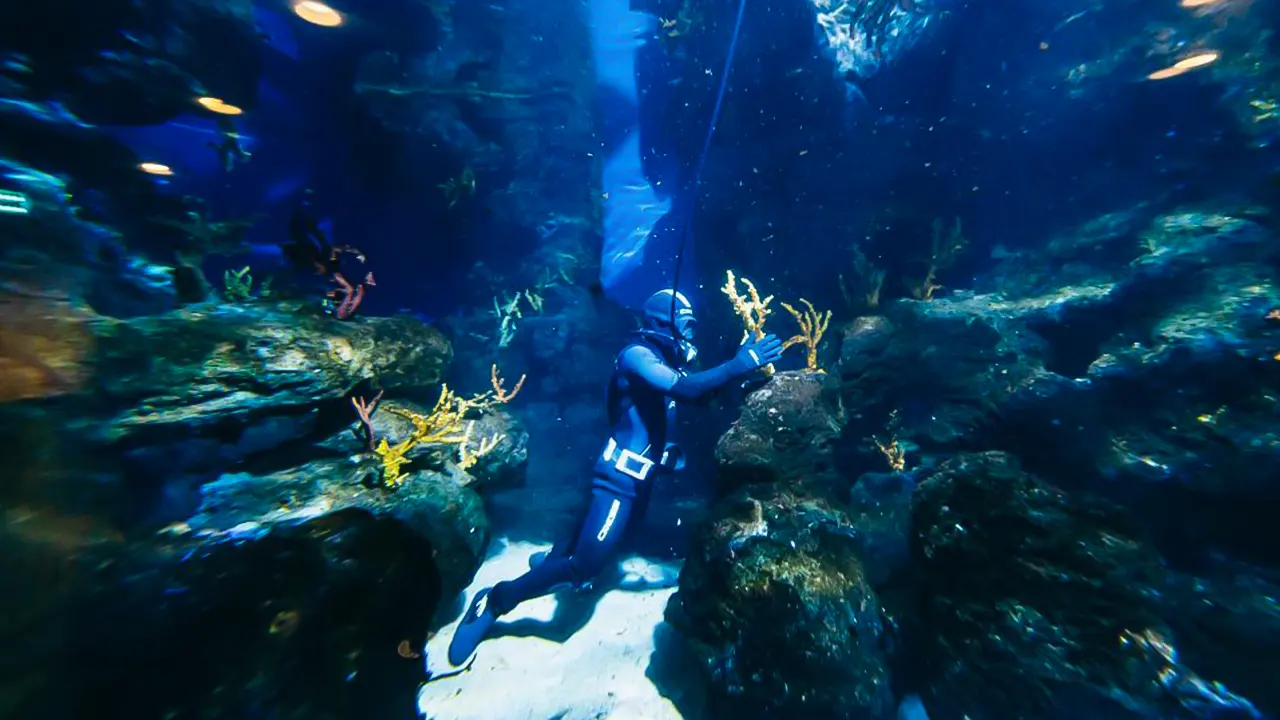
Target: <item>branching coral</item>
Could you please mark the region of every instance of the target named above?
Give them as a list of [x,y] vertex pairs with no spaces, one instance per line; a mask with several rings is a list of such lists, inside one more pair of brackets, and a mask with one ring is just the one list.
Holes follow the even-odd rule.
[[363,280],[353,285],[341,273],[335,272],[331,278],[339,287],[326,295],[332,306],[331,310],[333,317],[339,320],[346,320],[351,318],[355,313],[363,299],[367,287],[377,286],[372,272],[368,272]]
[[393,446],[384,437],[373,450],[383,464],[383,483],[394,488],[404,482],[403,468],[409,462],[408,453],[420,445],[457,445],[459,454],[459,466],[464,470],[474,465],[477,460],[495,449],[503,438],[501,434],[482,439],[474,452],[470,447],[473,423],[465,422],[467,415],[491,410],[498,405],[510,402],[520,391],[526,378],[522,375],[513,390],[507,393],[495,363],[491,369],[492,390],[464,399],[443,385],[440,397],[429,414],[425,415],[397,408],[388,408],[388,411],[409,421],[413,427],[408,438]]
[[931,251],[926,274],[919,284],[908,282],[908,288],[913,298],[920,300],[930,300],[935,292],[944,286],[936,282],[937,272],[951,266],[955,259],[967,246],[967,241],[962,234],[960,218],[956,218],[953,224],[948,228],[940,218],[933,221],[932,229]]
[[246,302],[253,299],[252,289],[253,279],[250,267],[246,266],[237,271],[229,269],[224,272],[224,292],[227,299],[233,302]]
[[852,249],[853,257],[853,283],[848,282],[844,274],[839,275],[840,290],[847,306],[851,309],[875,309],[879,306],[881,292],[886,274],[885,270],[875,266],[861,249],[854,245]]
[[237,270],[225,270],[224,275],[224,294],[229,301],[236,302],[250,302],[258,298],[267,298],[271,296],[272,277],[268,277],[259,285],[256,295],[253,289],[254,280],[249,265]]
[[727,278],[726,283],[721,289],[731,302],[735,311],[741,319],[744,327],[744,340],[760,340],[765,334],[764,327],[767,317],[773,313],[769,306],[773,299],[773,295],[762,299],[755,285],[749,280],[743,277],[742,282],[748,292],[746,298],[739,294],[737,287],[737,280],[732,270],[726,272]]
[[906,450],[898,438],[899,419],[897,410],[893,410],[890,415],[886,428],[890,438],[884,443],[876,436],[872,436],[872,442],[885,458],[892,472],[904,472],[906,468]]
[[825,372],[817,365],[817,350],[823,336],[828,328],[832,312],[828,310],[825,314],[820,314],[807,299],[801,298],[800,301],[806,308],[803,314],[790,304],[783,302],[781,306],[794,317],[800,327],[801,333],[787,340],[784,344],[784,349],[797,344],[803,344],[806,349],[806,369],[811,372]]
[[[363,428],[364,437],[360,438],[368,444],[370,451],[376,451],[374,428],[372,422],[372,417],[385,391],[380,390],[372,401],[366,401],[363,397],[351,399],[352,404],[360,420],[360,427]],[[357,430],[357,438],[360,435]]]
[[[769,307],[775,296],[770,295],[762,299],[756,286],[746,278],[740,279],[746,290],[745,296],[738,291],[737,284],[738,280],[731,270],[726,272],[727,280],[721,291],[729,298],[736,314],[740,317],[744,327],[743,342],[764,338],[766,320],[773,312]],[[831,312],[819,313],[808,300],[803,298],[799,301],[806,307],[803,313],[786,302],[780,303],[796,320],[802,332],[783,342],[784,349],[801,343],[807,348],[806,366],[809,371],[822,372],[817,363],[817,349],[829,325]],[[764,368],[765,374],[774,374],[774,367],[769,365]]]
[[[742,282],[748,292],[745,297],[738,292],[737,279],[732,270],[728,270],[726,283],[721,289],[731,302],[735,312],[740,318],[744,327],[743,342],[759,340],[766,334],[764,328],[767,317],[773,313],[769,306],[773,299],[772,295],[762,299],[755,285],[749,280],[743,277]],[[772,375],[775,370],[771,363],[763,368],[766,375]]]
[[469,450],[474,424],[473,420],[466,425],[463,439],[459,444],[459,457],[458,466],[463,470],[468,470],[482,457],[493,451],[506,436],[501,433],[495,434],[481,439],[475,451]]
[[499,329],[498,348],[506,348],[514,338],[518,329],[518,320],[523,319],[522,302],[527,305],[533,312],[541,313],[544,305],[544,297],[539,293],[540,287],[516,292],[500,303],[497,297],[493,298],[494,308],[491,314],[499,320]]

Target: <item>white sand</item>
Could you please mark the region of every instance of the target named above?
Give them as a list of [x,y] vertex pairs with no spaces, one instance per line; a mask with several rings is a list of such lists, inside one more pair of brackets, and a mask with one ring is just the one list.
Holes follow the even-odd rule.
[[[468,671],[426,684],[419,695],[419,711],[430,720],[593,720],[599,718],[661,720],[680,720],[685,716],[663,692],[673,695],[691,718],[700,710],[700,693],[692,681],[699,674],[686,666],[663,620],[663,610],[674,589],[678,566],[650,563],[632,556],[596,583],[597,590],[567,591],[530,601],[501,619]],[[550,546],[497,540],[465,596],[467,603],[481,589],[526,572],[530,556]],[[456,626],[455,619],[427,644],[427,665],[432,674],[449,671],[445,650]]]

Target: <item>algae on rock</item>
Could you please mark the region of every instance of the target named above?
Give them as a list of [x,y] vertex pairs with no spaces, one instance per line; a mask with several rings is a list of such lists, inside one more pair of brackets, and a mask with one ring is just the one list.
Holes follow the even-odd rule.
[[884,632],[877,595],[867,582],[850,518],[831,503],[777,484],[753,485],[725,499],[696,538],[680,577],[680,589],[668,608],[668,619],[680,630],[708,671],[713,707],[721,716],[773,717],[886,718],[894,706],[888,664],[881,647]]

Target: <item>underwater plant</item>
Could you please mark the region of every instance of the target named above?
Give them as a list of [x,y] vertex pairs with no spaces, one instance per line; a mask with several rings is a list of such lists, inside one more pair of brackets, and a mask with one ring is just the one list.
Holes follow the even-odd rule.
[[544,306],[544,298],[540,292],[543,286],[516,292],[500,303],[496,295],[493,299],[494,308],[491,313],[499,322],[499,331],[498,348],[508,347],[518,331],[518,320],[523,319],[523,313],[520,307],[523,300],[533,312],[541,313]]
[[897,410],[893,410],[885,427],[888,433],[888,440],[883,442],[878,437],[873,435],[871,439],[876,448],[884,457],[891,471],[900,473],[906,471],[906,450],[898,437],[898,433],[900,424]]
[[352,404],[358,415],[364,435],[361,439],[366,442],[371,452],[376,450],[375,441],[375,432],[372,422],[372,418],[385,391],[380,389],[372,401],[366,401],[363,397],[351,399]]
[[[755,284],[745,277],[740,280],[746,289],[745,297],[737,289],[738,279],[730,269],[726,274],[726,284],[720,289],[728,297],[744,327],[743,342],[759,340],[765,336],[765,322],[773,312],[769,306],[774,299],[772,295],[762,298]],[[825,372],[817,365],[817,349],[829,325],[832,312],[819,313],[808,299],[801,298],[799,302],[805,306],[804,313],[784,301],[781,305],[795,318],[801,332],[784,341],[783,350],[795,345],[803,345],[806,349],[806,370],[813,372]],[[763,368],[766,375],[771,375],[776,371],[771,363]]]
[[[409,421],[413,426],[408,438],[392,446],[384,437],[373,450],[382,463],[384,486],[397,487],[407,478],[402,469],[410,460],[407,454],[420,445],[456,445],[458,449],[458,466],[464,470],[471,468],[477,460],[495,449],[503,437],[499,435],[483,438],[474,451],[470,447],[474,422],[464,422],[469,414],[481,413],[510,402],[522,389],[526,376],[522,375],[512,390],[508,392],[495,364],[491,368],[491,390],[466,398],[461,397],[444,385],[435,405],[427,415],[397,408],[388,408],[388,411]],[[368,422],[369,433],[372,438],[372,423]],[[361,413],[361,421],[367,420]]]
[[331,282],[337,286],[325,294],[326,309],[338,320],[350,319],[361,304],[368,287],[377,286],[372,272],[366,272],[362,280],[355,282],[349,281],[343,267],[343,257],[350,256],[362,266],[366,263],[366,256],[360,249],[350,245],[333,245],[321,225],[314,207],[313,191],[307,189],[290,217],[288,239],[280,244],[281,250],[296,270],[329,277]]
[[[742,321],[744,329],[743,342],[760,340],[766,334],[764,328],[767,317],[773,313],[769,306],[773,299],[772,295],[762,299],[755,284],[747,278],[741,278],[747,293],[745,297],[738,292],[737,279],[732,270],[726,270],[726,284],[720,289],[729,299],[735,312]],[[771,375],[776,371],[771,363],[763,368],[765,375]]]
[[853,256],[853,281],[847,280],[843,273],[838,276],[840,290],[846,306],[851,309],[859,309],[864,308],[873,310],[879,307],[881,293],[886,275],[885,270],[874,265],[860,248],[855,245],[851,248]]
[[803,345],[806,349],[806,369],[810,372],[825,373],[817,364],[817,349],[828,327],[832,312],[828,310],[825,314],[819,313],[808,299],[801,298],[800,301],[806,308],[803,314],[787,302],[781,303],[782,307],[794,317],[800,328],[801,332],[784,342],[783,346],[784,350],[793,345]]
[[265,297],[270,293],[271,277],[262,282],[256,296],[253,291],[253,278],[249,265],[237,270],[225,270],[224,275],[224,294],[230,302],[250,302],[259,297]]
[[352,317],[362,301],[367,287],[377,286],[372,272],[367,272],[365,278],[354,285],[339,272],[335,272],[331,278],[339,287],[327,293],[327,297],[332,303],[332,315],[339,320],[346,320]]
[[907,288],[913,298],[919,300],[931,300],[936,291],[944,287],[937,282],[937,272],[951,266],[957,257],[968,245],[967,239],[962,235],[961,220],[957,217],[951,226],[947,227],[939,217],[932,222],[932,235],[930,255],[925,276],[917,283],[906,279]]

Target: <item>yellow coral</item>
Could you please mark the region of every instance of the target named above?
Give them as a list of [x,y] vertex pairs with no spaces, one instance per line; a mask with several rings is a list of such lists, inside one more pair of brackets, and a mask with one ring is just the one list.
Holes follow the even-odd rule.
[[475,421],[468,423],[464,433],[464,437],[459,446],[459,458],[458,465],[460,469],[467,470],[476,464],[479,458],[484,457],[494,450],[497,446],[506,436],[500,433],[481,439],[474,453],[468,449]]
[[[737,280],[732,270],[728,270],[726,284],[720,289],[729,299],[735,311],[742,321],[744,328],[743,342],[760,340],[766,334],[764,329],[765,321],[773,311],[768,308],[773,299],[772,295],[761,299],[757,287],[749,280],[743,277],[742,282],[748,292],[745,297],[738,293]],[[762,371],[767,375],[773,375],[775,371],[773,364],[763,366]]]
[[894,472],[903,472],[906,467],[905,451],[897,439],[891,437],[887,443],[880,441],[878,437],[874,436],[872,438],[877,448],[884,456],[890,468]]
[[768,307],[774,296],[768,296],[762,300],[756,287],[750,280],[743,278],[742,282],[748,292],[746,297],[741,296],[737,289],[737,281],[732,270],[728,270],[726,283],[721,290],[729,299],[744,325],[744,339],[759,340],[765,335],[764,327],[766,318],[773,313]]
[[512,391],[507,393],[495,363],[491,369],[491,381],[492,389],[469,398],[462,398],[442,384],[441,394],[431,412],[425,415],[393,407],[386,408],[389,412],[409,420],[414,427],[408,438],[393,446],[384,437],[374,451],[383,464],[383,482],[389,486],[397,486],[405,480],[403,468],[409,461],[407,454],[419,445],[428,444],[458,445],[459,449],[459,464],[464,470],[472,466],[478,458],[492,451],[502,439],[502,434],[482,439],[475,453],[468,450],[473,423],[463,423],[469,413],[488,411],[497,405],[509,402],[518,394],[526,378],[522,376]]
[[872,435],[872,440],[878,450],[883,454],[892,472],[903,472],[906,468],[906,450],[898,438],[898,432],[900,425],[900,421],[897,410],[893,410],[890,414],[886,427],[888,434],[888,442],[883,442],[876,436]]
[[817,350],[823,336],[828,328],[832,312],[828,310],[825,314],[818,313],[812,304],[807,299],[801,298],[800,302],[807,308],[803,314],[788,303],[783,302],[781,306],[794,317],[801,329],[801,333],[787,340],[784,344],[785,349],[797,344],[803,344],[806,349],[806,369],[811,372],[825,372],[817,365]]

